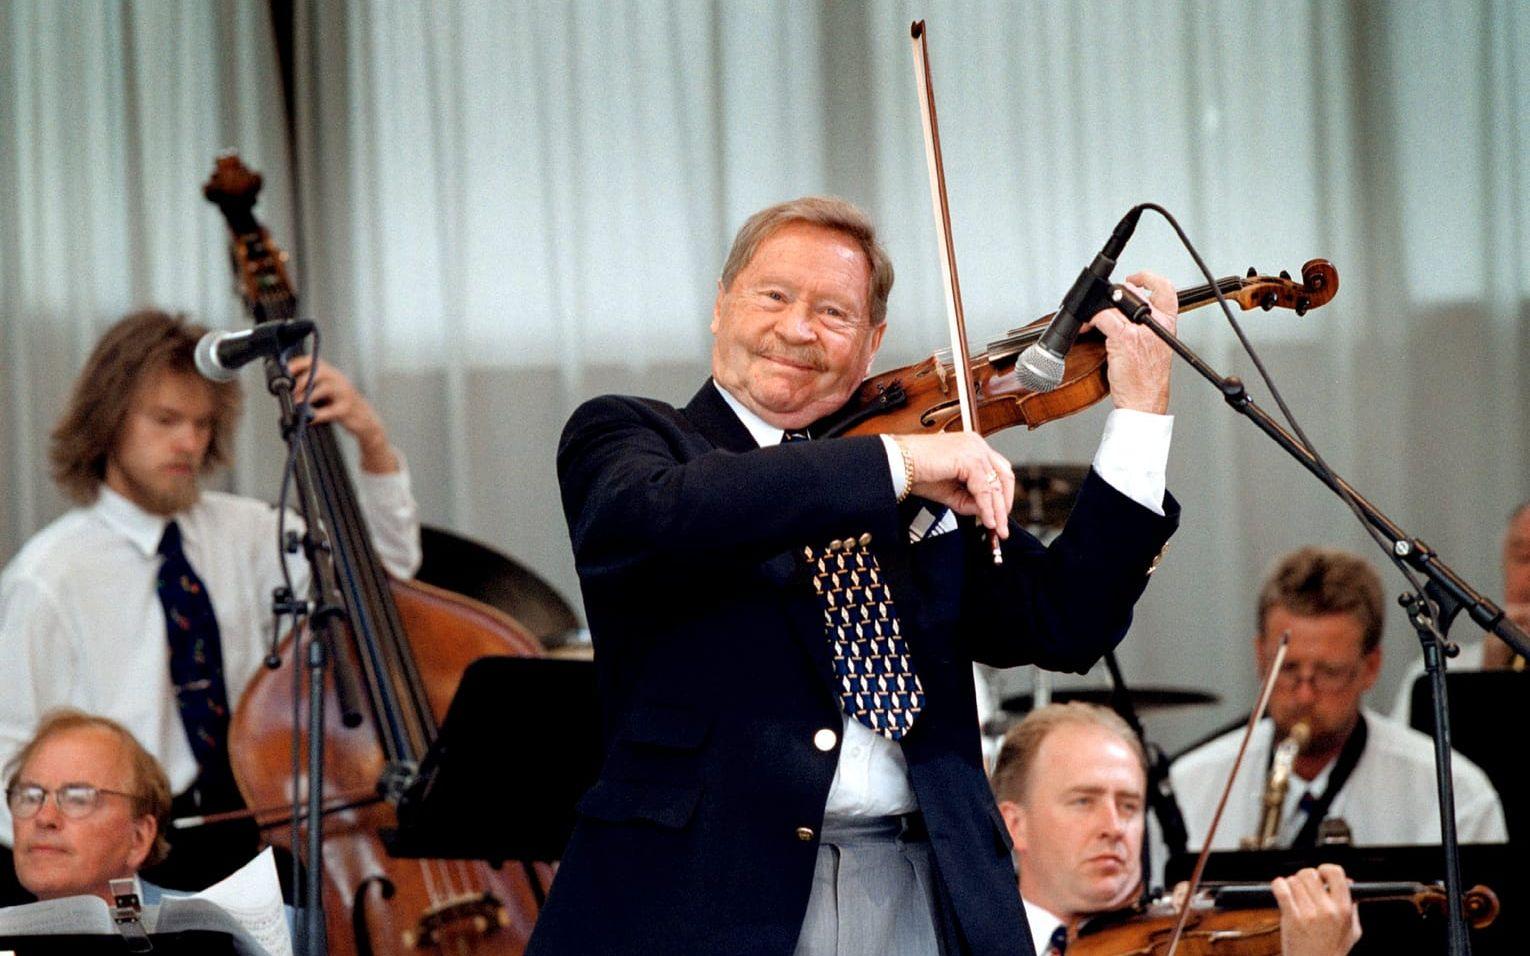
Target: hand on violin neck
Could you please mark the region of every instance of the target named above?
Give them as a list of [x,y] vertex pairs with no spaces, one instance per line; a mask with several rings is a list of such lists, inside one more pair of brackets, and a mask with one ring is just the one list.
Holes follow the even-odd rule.
[[[1174,353],[1151,329],[1130,322],[1119,310],[1108,309],[1097,312],[1090,322],[1106,336],[1107,372],[1113,406],[1157,414],[1166,414],[1168,410],[1170,375]],[[1176,328],[1178,301],[1174,287],[1167,279],[1150,272],[1138,272],[1127,278],[1126,283],[1151,303],[1153,317],[1172,333]]]
[[[357,439],[360,449],[360,463],[363,470],[373,474],[391,474],[400,469],[399,457],[390,442],[380,416],[346,375],[330,364],[321,360],[317,365],[311,398],[314,423],[335,422]],[[294,379],[294,397],[300,400],[307,392],[312,359],[306,355],[293,357],[288,363]]]
[[1342,868],[1333,864],[1322,864],[1316,868],[1304,868],[1288,878],[1277,878],[1270,883],[1280,911],[1281,953],[1285,956],[1342,956],[1351,950],[1361,935],[1357,909],[1350,895],[1348,880]]
[[996,531],[1002,539],[1008,537],[1008,517],[1014,501],[1014,474],[1010,463],[979,435],[964,432],[923,435],[897,435],[895,441],[909,468],[911,494],[945,505],[959,514],[976,516],[985,528]]

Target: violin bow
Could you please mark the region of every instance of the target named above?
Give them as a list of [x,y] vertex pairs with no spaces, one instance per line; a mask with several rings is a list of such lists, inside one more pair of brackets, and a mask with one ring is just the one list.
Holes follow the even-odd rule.
[[1253,733],[1259,722],[1263,717],[1287,652],[1290,632],[1286,631],[1282,635],[1255,709],[1251,712],[1245,732],[1222,792],[1186,889],[1169,942],[1166,956],[1174,956],[1188,919],[1193,898],[1199,886],[1224,809]]
[[[940,262],[961,422],[963,429],[979,435],[971,366],[951,230],[951,222],[941,153],[933,88],[930,75],[925,21],[919,20],[911,25],[911,42],[935,225],[940,254]],[[1003,559],[998,531],[994,529],[989,536],[994,565],[1003,564]]]

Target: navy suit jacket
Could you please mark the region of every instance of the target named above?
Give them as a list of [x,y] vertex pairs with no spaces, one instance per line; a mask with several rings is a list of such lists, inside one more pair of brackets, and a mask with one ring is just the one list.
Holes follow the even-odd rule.
[[642,398],[606,396],[582,405],[567,424],[558,454],[560,485],[596,655],[607,753],[598,779],[579,804],[579,819],[527,953],[532,954],[768,954],[790,956],[806,909],[825,804],[840,752],[815,747],[815,732],[843,729],[821,612],[801,557],[802,546],[869,532],[901,619],[927,702],[901,746],[932,844],[939,877],[967,953],[1013,956],[1031,951],[1006,833],[984,776],[970,662],[1085,670],[1124,635],[1152,562],[1176,524],[1177,506],[1168,501],[1169,518],[1154,515],[1091,474],[1064,533],[1048,549],[1012,525],[1003,566],[994,566],[984,537],[965,519],[958,530],[910,544],[908,525],[926,501],[897,504],[882,440],[863,436],[760,448],[710,382],[683,410]]

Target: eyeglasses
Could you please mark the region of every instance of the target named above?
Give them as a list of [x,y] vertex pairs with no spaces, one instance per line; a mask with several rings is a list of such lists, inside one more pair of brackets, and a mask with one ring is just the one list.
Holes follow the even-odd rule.
[[1296,689],[1302,683],[1310,680],[1315,691],[1326,693],[1338,692],[1346,688],[1355,677],[1358,671],[1358,664],[1345,665],[1319,664],[1312,665],[1304,674],[1304,667],[1295,663],[1285,663],[1276,677],[1276,686],[1286,690]]
[[10,787],[6,791],[7,804],[12,815],[18,819],[30,819],[39,812],[51,793],[54,798],[56,805],[63,815],[72,819],[82,819],[93,813],[99,806],[103,795],[114,795],[137,801],[143,799],[135,794],[112,790],[81,783],[69,783],[51,790],[35,784],[24,784]]

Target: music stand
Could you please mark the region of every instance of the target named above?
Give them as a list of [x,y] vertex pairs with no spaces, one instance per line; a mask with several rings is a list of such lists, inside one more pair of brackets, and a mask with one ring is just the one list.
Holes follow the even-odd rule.
[[[1471,671],[1447,671],[1449,714],[1453,748],[1479,766],[1488,776],[1498,792],[1504,811],[1510,838],[1530,834],[1530,789],[1519,774],[1523,772],[1523,752],[1504,736],[1506,715],[1515,713],[1530,696],[1530,673],[1505,670]],[[1413,684],[1410,717],[1410,725],[1426,734],[1433,732],[1433,708],[1427,675],[1423,675]]]
[[467,668],[436,740],[421,765],[419,775],[399,801],[397,829],[381,834],[393,856],[528,862],[559,859],[574,826],[576,802],[595,780],[603,753],[594,663],[588,661],[486,656]]
[[[13,953],[17,956],[137,956],[126,940],[117,935],[64,934],[60,935],[0,936],[0,952]],[[206,931],[186,932],[148,935],[154,956],[234,956],[238,953],[230,934]]]

